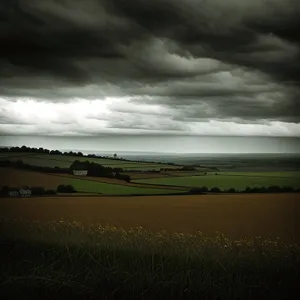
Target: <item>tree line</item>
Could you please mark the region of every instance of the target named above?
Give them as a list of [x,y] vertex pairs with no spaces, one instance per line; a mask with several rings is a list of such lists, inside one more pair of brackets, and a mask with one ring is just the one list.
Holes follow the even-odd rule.
[[[6,147],[0,148],[0,153],[29,153],[46,154],[57,155],[70,156],[74,156],[85,157],[94,158],[111,159],[111,157],[107,156],[103,156],[92,154],[85,155],[84,156],[82,152],[73,152],[75,151],[64,152],[57,150],[52,150],[46,149],[42,147],[37,148],[35,147],[28,147],[24,145],[20,147],[16,146],[17,147]],[[118,157],[117,158],[117,154],[114,154],[114,159],[118,160],[129,161],[129,160]]]
[[75,152],[71,151],[67,152],[62,152],[58,150],[52,150],[41,148],[43,147],[38,148],[32,147],[23,146],[21,147],[13,147],[7,148],[9,147],[0,148],[0,153],[7,153],[11,152],[16,153],[35,153],[46,154],[59,155],[78,156],[83,156],[83,153],[81,152]]
[[247,187],[244,189],[240,190],[233,188],[226,189],[222,190],[220,188],[216,187],[209,188],[205,187],[193,188],[188,192],[191,194],[204,194],[209,192],[212,193],[298,193],[300,192],[300,188],[287,187],[283,187],[272,185],[274,186],[264,187]]

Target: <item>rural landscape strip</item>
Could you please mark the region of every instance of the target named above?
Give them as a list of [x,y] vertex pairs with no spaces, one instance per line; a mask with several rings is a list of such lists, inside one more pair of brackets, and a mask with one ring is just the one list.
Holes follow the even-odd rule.
[[[152,176],[140,178],[132,178],[130,182],[126,183],[122,182],[114,182],[114,181],[104,177],[87,178],[73,175],[60,173],[61,174],[47,173],[50,176],[57,176],[79,180],[83,181],[96,182],[103,184],[107,184],[111,185],[129,187],[169,190],[175,190],[182,191],[182,193],[190,191],[193,189],[196,193],[196,189],[200,191],[199,185],[201,185],[201,181],[199,184],[189,184],[187,183],[183,185],[159,183],[160,179],[163,183],[163,179],[181,178],[188,180],[187,178],[200,177],[212,177],[214,172],[205,170],[205,174],[191,174],[190,171],[186,171],[186,174],[182,174],[183,170],[182,169],[180,174],[176,174],[175,170],[172,174],[165,172],[156,173],[164,176],[155,176],[156,174]],[[113,161],[114,159],[106,157],[91,157],[79,156],[74,153],[75,156],[69,156],[65,154],[60,154],[61,160],[56,157],[48,157],[58,155],[58,154],[25,153],[20,152],[16,155],[6,156],[8,158],[26,158],[35,159],[34,156],[39,161],[44,161],[50,160],[54,161],[65,162],[71,165],[73,159],[80,161],[98,161],[100,166],[104,159],[113,162],[106,165],[112,168],[115,162],[120,169],[125,164],[131,163],[133,169],[138,169],[143,164],[140,162],[118,160],[120,162]],[[226,177],[236,177],[259,178],[263,179],[267,178],[272,179],[295,179],[299,177],[281,176],[268,176],[268,174],[262,174],[262,176],[254,174],[236,174],[228,172],[224,174],[220,173],[214,175],[221,175],[220,179]],[[158,163],[144,162],[150,168],[158,165]],[[222,189],[221,193],[228,193],[229,187]],[[240,188],[235,188],[237,192],[244,192],[241,186]],[[162,167],[169,168],[171,165],[161,164]],[[204,191],[207,193],[218,192],[216,191]],[[121,172],[124,174],[128,174],[130,177],[130,172]],[[215,178],[216,182],[215,186],[217,186],[218,178]],[[202,186],[207,184],[203,181]],[[149,179],[150,182],[143,182]],[[53,164],[52,166],[48,168],[54,168]],[[62,170],[69,168],[61,168]],[[142,170],[139,174],[143,174]],[[295,183],[291,183],[293,187]],[[268,186],[270,186],[271,181],[270,181]],[[284,192],[284,190],[280,191],[277,192]],[[212,184],[206,183],[210,186]],[[39,171],[38,169],[33,171]],[[157,182],[151,182],[152,180]],[[266,184],[262,182],[264,186]],[[257,193],[260,191],[254,191]],[[140,166],[133,166],[138,165]]]
[[124,183],[120,181],[120,183],[112,182],[109,181],[110,178],[106,179],[107,180],[103,179],[106,177],[96,177],[95,179],[90,177],[88,178],[85,177],[83,178],[74,177],[74,175],[62,174],[57,174],[47,173],[48,175],[55,176],[64,177],[86,181],[90,181],[97,182],[114,185],[118,185],[130,187],[137,187],[142,188],[143,186],[150,187],[154,189],[168,189],[170,188],[171,189],[184,191],[190,189],[188,188],[177,186],[172,186],[157,184],[151,184],[135,183],[137,182],[131,183]]

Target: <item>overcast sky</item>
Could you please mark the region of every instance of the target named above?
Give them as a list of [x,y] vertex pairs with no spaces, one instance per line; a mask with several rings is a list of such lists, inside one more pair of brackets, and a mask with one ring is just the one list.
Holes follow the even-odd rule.
[[300,0],[82,0],[0,0],[0,135],[27,135],[92,136],[122,134],[130,135],[143,134],[230,136],[300,136],[299,82],[300,78]]

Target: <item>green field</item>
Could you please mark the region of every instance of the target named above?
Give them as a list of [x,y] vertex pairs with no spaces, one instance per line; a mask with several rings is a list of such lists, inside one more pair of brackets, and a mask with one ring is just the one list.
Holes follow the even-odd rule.
[[115,184],[104,183],[93,181],[86,180],[82,179],[77,179],[62,177],[63,184],[70,184],[74,187],[76,191],[80,192],[93,193],[99,193],[109,195],[124,195],[139,194],[143,195],[168,194],[173,194],[181,192],[177,190],[160,189],[139,187],[128,186]]
[[[196,171],[165,171],[166,177],[139,179],[133,177],[133,182],[140,183],[168,185],[172,185],[182,187],[201,187],[205,186],[208,188],[217,187],[222,190],[232,188],[242,190],[248,187],[267,187],[273,185],[283,187],[287,186],[296,188],[300,188],[300,171],[278,171],[270,172],[269,170],[256,172],[232,171],[225,172],[219,171],[214,171],[201,168]],[[52,167],[69,168],[72,162],[76,160],[94,162],[109,167],[123,168],[126,171],[149,171],[153,170],[158,171],[163,168],[172,169],[176,169],[180,166],[145,162],[124,161],[107,158],[93,158],[76,156],[30,153],[1,153],[0,159],[6,158],[15,161],[20,159],[25,163],[31,165],[47,167]],[[76,180],[77,183],[72,184],[77,190],[94,193],[117,194],[158,194],[157,189],[152,189],[138,188],[126,186],[119,186],[116,193],[116,185],[104,184],[87,181],[83,184],[83,180]],[[170,190],[159,190],[159,193],[170,193]],[[155,177],[154,173],[148,177]],[[207,175],[203,176],[205,172]],[[221,175],[214,175],[217,173]]]
[[[233,173],[229,173],[221,175],[191,176],[177,177],[169,177],[159,178],[143,179],[135,180],[133,182],[154,184],[171,185],[186,187],[201,187],[205,186],[209,188],[216,187],[223,189],[235,188],[236,189],[242,190],[249,186],[250,187],[266,187],[270,186],[275,185],[282,187],[286,186],[298,188],[300,187],[300,178],[295,177],[291,175],[299,176],[299,172],[295,172],[295,174],[292,172],[278,172],[282,177],[276,177],[269,174],[269,176],[261,176],[260,173],[243,173],[245,175],[237,175]],[[250,176],[247,174],[253,174]],[[257,176],[252,176],[255,174]]]
[[299,178],[300,180],[300,172],[298,171],[285,171],[281,172],[218,172],[218,174],[229,176],[238,176],[257,177],[269,177],[288,178]]
[[18,156],[10,157],[8,159],[12,161],[15,161],[22,160],[23,163],[36,166],[47,167],[52,167],[69,168],[71,164],[71,163],[67,161],[63,161],[57,160],[53,158],[51,159],[47,158],[41,158],[34,156],[36,155],[28,156],[24,156],[26,155],[22,156]]
[[27,153],[23,152],[25,153],[8,152],[9,153],[5,152],[1,152],[0,155],[0,159],[9,159],[13,157],[22,157],[22,158],[26,156],[32,156],[36,154],[32,153]]

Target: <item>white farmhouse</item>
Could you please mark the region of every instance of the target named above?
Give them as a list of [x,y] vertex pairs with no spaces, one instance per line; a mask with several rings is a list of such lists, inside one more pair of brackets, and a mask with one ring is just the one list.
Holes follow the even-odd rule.
[[27,197],[32,195],[30,194],[32,194],[30,189],[20,189],[19,192],[20,196]]
[[86,170],[73,170],[73,175],[80,176],[87,176],[88,171]]

